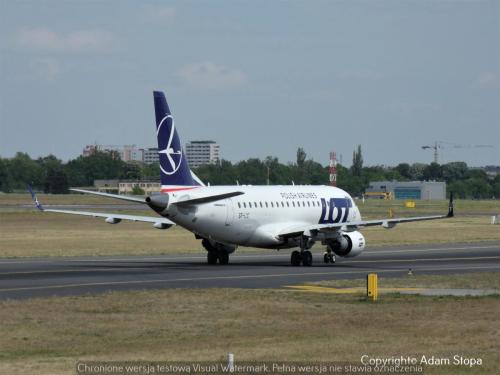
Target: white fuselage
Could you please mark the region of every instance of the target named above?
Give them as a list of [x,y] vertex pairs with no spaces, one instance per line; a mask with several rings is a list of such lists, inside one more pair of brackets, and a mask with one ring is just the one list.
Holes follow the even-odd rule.
[[[169,193],[169,203],[167,207],[161,214],[177,224],[202,237],[215,241],[228,244],[268,248],[284,248],[297,246],[296,239],[281,237],[279,233],[295,227],[301,227],[326,223],[348,222],[361,219],[359,210],[348,193],[338,188],[327,186],[310,186],[306,185],[280,186],[223,186],[201,187]],[[182,207],[170,203],[211,195],[223,194],[236,191],[244,193],[238,196],[213,202],[186,207]]]

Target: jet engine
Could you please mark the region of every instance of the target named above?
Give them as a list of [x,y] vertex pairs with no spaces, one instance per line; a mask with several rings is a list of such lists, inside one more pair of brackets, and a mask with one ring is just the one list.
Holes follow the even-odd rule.
[[352,231],[354,232],[342,233],[336,238],[326,239],[324,242],[332,252],[333,251],[336,255],[343,257],[353,257],[357,256],[364,250],[365,246],[365,239],[363,235],[358,231]]
[[161,214],[167,209],[169,202],[169,195],[167,194],[158,194],[156,195],[148,196],[145,200],[149,207],[153,209],[157,213]]

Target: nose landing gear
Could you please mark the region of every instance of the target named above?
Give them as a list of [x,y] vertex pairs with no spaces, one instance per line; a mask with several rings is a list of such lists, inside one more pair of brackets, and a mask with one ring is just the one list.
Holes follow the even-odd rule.
[[331,250],[330,251],[326,251],[324,254],[324,263],[326,264],[330,263],[334,264],[336,262],[336,258],[334,254],[333,254]]

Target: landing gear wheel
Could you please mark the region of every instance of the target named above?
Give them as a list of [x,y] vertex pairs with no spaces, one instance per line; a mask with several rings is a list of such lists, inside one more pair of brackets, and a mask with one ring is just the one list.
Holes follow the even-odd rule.
[[296,250],[291,253],[291,265],[294,266],[300,266],[301,262],[301,255],[299,251]]
[[219,264],[222,265],[227,265],[229,261],[229,254],[225,251],[219,251],[218,257],[219,259]]
[[302,262],[303,266],[311,266],[312,264],[312,254],[310,251],[306,250],[307,251],[303,251],[302,256]]
[[207,254],[207,263],[210,265],[215,265],[217,263],[218,257],[216,252],[214,251],[208,251]]
[[331,263],[330,262],[330,255],[326,252],[324,253],[324,257],[323,259],[325,264]]
[[336,258],[335,255],[330,254],[329,258],[330,262],[330,263],[334,264],[336,262]]

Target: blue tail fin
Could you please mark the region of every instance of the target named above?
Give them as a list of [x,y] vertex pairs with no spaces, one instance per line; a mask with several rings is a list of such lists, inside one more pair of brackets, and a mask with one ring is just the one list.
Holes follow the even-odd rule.
[[175,128],[174,121],[163,92],[154,91],[154,101],[156,120],[157,134],[161,176],[162,191],[168,191],[164,186],[196,186],[199,184],[194,181],[177,132]]

